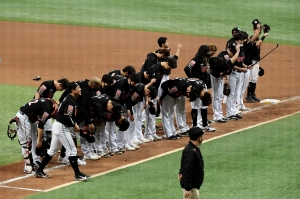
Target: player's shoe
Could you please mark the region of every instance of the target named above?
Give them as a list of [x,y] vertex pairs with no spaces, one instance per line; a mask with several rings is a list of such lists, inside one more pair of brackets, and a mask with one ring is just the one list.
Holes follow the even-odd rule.
[[159,136],[155,134],[153,134],[152,137],[156,140],[162,140],[162,137]]
[[108,152],[106,153],[102,151],[102,152],[96,154],[99,156],[106,158],[110,157],[109,153]]
[[136,138],[133,142],[133,144],[137,145],[141,145],[143,142],[141,140],[137,139]]
[[63,159],[60,155],[57,160],[59,162],[63,164],[69,164],[69,159],[65,156]]
[[243,107],[237,110],[242,111],[249,111],[251,109],[247,107]]
[[169,137],[166,139],[173,140],[177,140],[177,137],[173,135]]
[[78,158],[77,161],[78,162],[78,166],[85,166],[86,164],[86,162],[85,161]]
[[251,96],[252,99],[257,102],[260,102],[260,99],[256,97],[255,93],[254,95]]
[[208,125],[209,126],[202,127],[202,129],[208,132],[215,132],[216,130],[216,129],[211,127]]
[[137,145],[134,144],[130,145],[130,146],[136,149],[137,149],[141,148]]
[[90,177],[89,175],[84,174],[80,172],[81,173],[79,173],[74,176],[75,180],[80,181],[88,181]]
[[238,114],[234,115],[236,117],[239,119],[240,119],[244,118]]
[[232,115],[227,117],[229,120],[238,120],[238,119],[235,115]]
[[189,136],[188,132],[186,131],[179,134],[184,137],[186,136]]
[[175,135],[177,139],[181,139],[183,137],[181,136],[183,135],[177,134]]
[[52,176],[48,175],[42,171],[38,171],[38,169],[35,173],[35,176],[38,178],[49,178]]
[[256,102],[255,101],[252,97],[248,95],[247,97],[246,95],[246,101],[250,103]]
[[91,153],[87,155],[84,155],[83,159],[84,158],[86,160],[98,160],[99,158],[99,156],[95,156],[95,155]]
[[219,123],[226,123],[227,121],[228,120],[224,120],[222,117],[222,119],[216,120],[215,121]]
[[135,151],[136,149],[132,147],[127,144],[128,145],[125,145],[126,152],[127,151]]
[[147,139],[151,141],[151,142],[156,140],[154,138],[152,135],[145,135],[145,139]]
[[150,140],[145,138],[140,138],[142,139],[138,139],[144,143],[146,143],[150,142]]

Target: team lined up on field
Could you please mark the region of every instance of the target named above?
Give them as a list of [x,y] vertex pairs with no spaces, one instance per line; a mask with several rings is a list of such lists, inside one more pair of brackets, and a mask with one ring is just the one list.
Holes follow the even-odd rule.
[[[70,82],[66,79],[44,81],[38,88],[33,100],[21,107],[16,116],[16,121],[18,138],[22,148],[22,154],[25,160],[24,173],[30,173],[35,172],[36,177],[50,178],[43,170],[59,150],[61,151],[58,161],[65,164],[70,162],[75,174],[75,180],[87,180],[91,177],[81,172],[78,167],[86,165],[86,160],[97,160],[101,158],[136,150],[144,143],[163,139],[156,132],[156,117],[161,115],[164,138],[170,140],[175,140],[187,135],[188,126],[186,120],[185,97],[191,102],[192,126],[200,126],[202,130],[212,132],[216,130],[209,125],[210,121],[207,117],[207,108],[212,102],[213,114],[213,121],[223,123],[228,121],[242,119],[238,112],[249,110],[243,103],[244,93],[248,86],[248,91],[246,99],[249,102],[259,101],[255,95],[255,91],[258,74],[259,51],[262,39],[257,39],[262,32],[259,21],[254,27],[254,35],[249,38],[247,33],[236,28],[232,30],[233,37],[228,42],[224,51],[220,52],[218,56],[213,57],[217,50],[216,45],[201,45],[195,55],[184,68],[187,77],[169,78],[171,71],[177,70],[177,62],[182,47],[179,43],[173,56],[166,37],[160,37],[158,41],[159,49],[148,54],[141,69],[136,68],[130,65],[104,74],[101,79],[97,77],[80,81]],[[231,91],[226,100],[226,116],[223,116],[222,104],[224,84],[229,84]],[[77,139],[79,134],[80,146],[84,158],[77,158]],[[57,102],[52,99],[55,92],[65,90]],[[176,123],[180,133],[177,133],[174,123],[174,112],[176,116]],[[265,33],[263,38],[267,37],[269,33]],[[54,118],[53,125],[50,118]],[[144,126],[144,133],[141,127]]]

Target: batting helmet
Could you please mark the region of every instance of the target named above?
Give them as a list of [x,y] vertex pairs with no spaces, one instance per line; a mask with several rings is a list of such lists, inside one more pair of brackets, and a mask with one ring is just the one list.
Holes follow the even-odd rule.
[[155,108],[155,104],[154,103],[150,101],[149,104],[149,110],[150,114],[154,115],[156,112]]
[[129,128],[130,124],[128,121],[129,120],[126,120],[125,118],[123,119],[122,120],[120,123],[117,123],[117,121],[115,122],[116,126],[118,126],[120,131],[125,131]]

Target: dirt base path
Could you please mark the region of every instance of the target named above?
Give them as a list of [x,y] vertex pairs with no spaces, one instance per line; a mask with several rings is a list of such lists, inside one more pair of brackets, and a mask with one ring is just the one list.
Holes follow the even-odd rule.
[[[43,81],[65,77],[72,81],[88,79],[94,76],[100,77],[105,73],[115,69],[120,69],[127,65],[133,65],[139,71],[147,53],[157,49],[157,37],[166,36],[174,53],[179,42],[183,46],[178,63],[178,68],[172,72],[171,77],[185,77],[183,69],[196,52],[200,45],[213,43],[217,45],[219,53],[224,47],[227,40],[223,39],[172,34],[156,33],[137,31],[57,25],[9,22],[0,22],[1,28],[0,32],[1,44],[0,52],[1,64],[0,83],[7,84],[38,86],[41,82],[32,81],[33,76],[40,75]],[[206,139],[263,122],[294,113],[299,111],[300,103],[299,95],[300,91],[300,84],[298,80],[299,71],[297,67],[300,62],[300,48],[291,46],[278,45],[280,46],[260,63],[265,70],[265,75],[259,79],[257,87],[257,96],[263,99],[269,98],[283,100],[280,104],[267,106],[259,103],[246,104],[252,111],[242,114],[243,119],[222,124],[214,123],[210,126],[217,128],[217,132],[205,133],[204,139]],[[33,189],[46,190],[65,183],[73,182],[73,170],[68,166],[47,172],[52,175],[52,179],[38,179],[31,177],[11,182],[7,180],[25,176],[22,172],[24,162],[20,161],[0,168],[0,185],[1,197],[8,195],[12,198],[19,198],[36,193]],[[174,141],[165,140],[143,144],[139,150],[121,155],[95,161],[87,161],[87,166],[81,167],[83,171],[92,175],[147,158],[175,149],[183,147],[187,143],[188,137]],[[264,55],[274,48],[276,44],[264,43],[261,54]],[[190,110],[190,104],[186,103],[187,110],[188,124],[191,125]],[[58,166],[56,155],[48,167]],[[212,110],[209,106],[209,119],[212,119]],[[159,135],[164,134],[160,130]],[[29,188],[24,190],[18,188]]]

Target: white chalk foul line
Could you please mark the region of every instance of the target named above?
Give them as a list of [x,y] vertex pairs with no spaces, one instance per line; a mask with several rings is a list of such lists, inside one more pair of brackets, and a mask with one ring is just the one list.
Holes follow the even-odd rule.
[[[6,181],[0,182],[0,186],[4,186],[2,185],[5,184],[16,181],[24,179],[29,177],[33,177],[34,175],[34,173],[30,174],[27,174],[23,176],[11,179]],[[57,165],[59,166],[55,166],[48,169],[45,169],[45,171],[49,171],[60,168],[67,166],[65,165]]]
[[[136,165],[142,163],[161,157],[178,151],[183,150],[184,147],[183,147],[164,153],[145,159],[129,164],[116,168],[90,176],[92,177],[96,177],[119,170]],[[202,142],[204,143],[224,137],[240,132],[246,130],[265,124],[273,122],[293,115],[300,113],[300,111],[299,111],[292,114],[284,116],[271,120],[254,125],[241,129],[218,136],[209,139]],[[6,181],[0,182],[0,187],[13,188],[22,189],[26,190],[28,188],[22,188],[5,186],[1,185],[7,183],[23,179],[29,177],[34,176],[34,174],[30,174],[28,175],[11,179]],[[32,189],[29,190],[36,190],[40,192],[47,192],[67,186],[80,182],[78,181],[75,181],[67,183],[48,189],[44,190]],[[272,106],[272,105],[277,106],[273,104],[268,104],[263,106],[249,110],[247,113],[250,112],[257,110],[261,110],[262,108]],[[281,103],[284,103],[289,101],[296,100],[300,98],[300,96],[297,96],[286,100],[282,100]],[[52,170],[66,166],[67,165],[59,165],[46,170],[44,171],[48,171]]]
[[10,186],[0,185],[0,188],[8,188],[22,190],[32,191],[39,192],[45,192],[42,190],[38,189],[34,189],[26,188],[16,187]]

